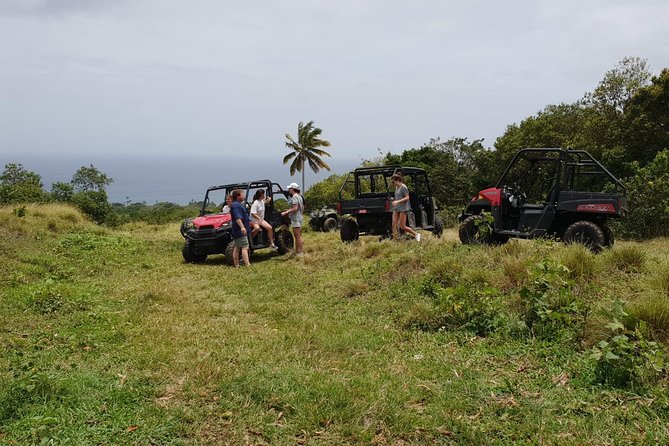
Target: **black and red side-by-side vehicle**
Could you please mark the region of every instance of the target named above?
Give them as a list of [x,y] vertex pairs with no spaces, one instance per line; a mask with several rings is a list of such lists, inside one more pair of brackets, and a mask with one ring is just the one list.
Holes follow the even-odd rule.
[[622,183],[586,150],[551,148],[521,149],[514,157],[495,186],[481,191],[474,197],[460,216],[459,238],[465,244],[499,244],[514,238],[554,237],[569,243],[583,243],[595,252],[614,244],[614,235],[608,224],[611,219],[625,218],[627,211],[626,189]]
[[[185,241],[182,251],[183,259],[189,263],[203,263],[209,255],[224,254],[226,263],[232,265],[232,220],[230,214],[222,212],[226,196],[236,189],[244,191],[246,195],[245,206],[250,209],[250,202],[254,192],[262,188],[268,201],[265,208],[265,220],[272,226],[279,253],[284,254],[288,252],[293,248],[294,242],[293,237],[289,229],[289,218],[281,215],[281,211],[288,208],[288,193],[282,189],[280,185],[269,180],[258,180],[247,182],[229,184],[209,187],[206,192],[199,217],[184,220],[181,226],[180,231]],[[263,229],[253,239],[249,238],[251,252],[270,247],[268,235]]]
[[392,214],[391,203],[394,199],[394,188],[390,177],[396,173],[402,174],[409,191],[409,202],[411,209],[408,213],[407,223],[412,229],[429,231],[439,238],[443,232],[443,225],[437,213],[438,209],[436,200],[433,195],[428,176],[425,170],[419,168],[390,165],[359,168],[349,174],[340,189],[336,212],[340,215],[340,235],[343,242],[354,242],[361,234],[376,235],[387,238],[392,232]]

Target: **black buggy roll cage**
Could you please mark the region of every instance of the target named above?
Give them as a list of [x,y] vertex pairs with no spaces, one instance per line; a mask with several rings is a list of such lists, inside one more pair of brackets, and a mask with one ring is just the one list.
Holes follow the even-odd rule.
[[[388,178],[399,172],[404,177],[418,174],[427,176],[425,169],[410,167],[403,167],[399,165],[389,165],[387,166],[381,166],[357,168],[352,172],[348,172],[347,177],[340,188],[338,196],[340,201],[343,200],[343,192],[347,185],[353,184],[355,193],[355,197],[360,197],[361,194],[358,180],[360,176],[368,175],[372,175],[370,179],[371,189],[375,191],[375,179],[373,175],[383,175],[385,190],[388,190]],[[428,181],[426,184],[428,195],[432,196],[431,186]]]
[[273,197],[274,193],[280,193],[284,195],[284,197],[288,198],[288,194],[280,185],[269,180],[255,180],[255,181],[236,183],[231,183],[207,188],[202,207],[200,211],[200,216],[206,215],[206,208],[209,202],[209,195],[211,191],[226,190],[226,195],[237,189],[245,190],[247,199],[245,200],[248,205],[248,195],[250,190],[255,189],[265,188],[267,196]]
[[[616,186],[617,190],[626,194],[627,190],[623,183],[590,154],[585,150],[554,148],[528,148],[520,150],[516,153],[495,186],[497,189],[507,185],[505,180],[511,169],[520,157],[524,157],[529,160],[533,164],[540,161],[551,161],[555,162],[557,167],[560,162],[564,164],[564,180],[560,181],[563,175],[558,171],[557,181],[560,186],[565,186],[572,190],[578,190],[579,180],[584,177],[591,176],[606,176]],[[541,156],[534,158],[525,157],[527,153],[534,153]],[[522,182],[531,174],[532,170],[530,168],[521,181]],[[549,154],[556,154],[559,156],[545,156]]]

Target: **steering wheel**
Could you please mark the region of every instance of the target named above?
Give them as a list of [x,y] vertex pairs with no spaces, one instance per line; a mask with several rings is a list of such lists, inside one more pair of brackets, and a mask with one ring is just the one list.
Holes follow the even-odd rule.
[[514,182],[513,185],[512,192],[517,196],[518,200],[518,205],[520,206],[525,203],[526,199],[527,201],[527,196],[520,186],[517,182]]

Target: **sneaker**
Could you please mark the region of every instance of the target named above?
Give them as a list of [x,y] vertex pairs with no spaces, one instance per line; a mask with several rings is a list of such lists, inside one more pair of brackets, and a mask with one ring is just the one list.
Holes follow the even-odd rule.
[[273,244],[269,246],[270,249],[276,251],[280,248],[274,244]]
[[302,252],[298,253],[295,255],[298,257],[303,257],[304,255],[304,253]]
[[415,240],[418,242],[422,241],[421,240],[421,234],[417,233],[415,236]]

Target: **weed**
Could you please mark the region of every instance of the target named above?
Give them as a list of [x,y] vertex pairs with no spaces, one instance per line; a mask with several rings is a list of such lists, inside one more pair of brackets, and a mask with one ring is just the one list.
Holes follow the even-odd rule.
[[12,211],[14,215],[20,218],[25,217],[27,213],[27,209],[25,205],[23,205],[21,206],[12,210],[14,211]]
[[530,280],[520,291],[520,295],[524,314],[523,319],[534,336],[543,339],[553,339],[558,333],[567,334],[575,329],[582,329],[590,312],[590,306],[580,299],[579,300],[574,281],[568,278],[570,271],[563,265],[546,259],[532,267]]
[[628,329],[622,321],[629,316],[625,311],[623,301],[617,300],[613,302],[612,310],[602,311],[608,322],[605,326],[609,333],[608,338],[599,342],[591,351],[591,358],[595,360],[595,378],[597,382],[617,387],[629,387],[642,386],[653,382],[663,373],[664,363],[664,356],[657,343],[646,339],[642,324],[636,324],[633,330]]
[[501,325],[504,308],[499,290],[490,286],[472,287],[462,285],[452,288],[443,288],[435,290],[435,309],[436,325],[446,328],[457,328],[470,331],[480,336],[485,336],[497,330]]

